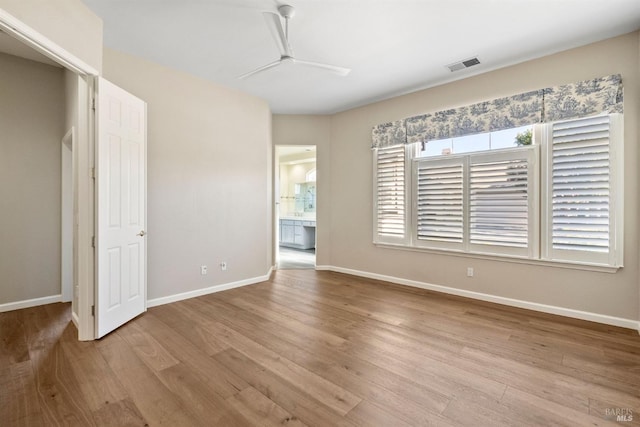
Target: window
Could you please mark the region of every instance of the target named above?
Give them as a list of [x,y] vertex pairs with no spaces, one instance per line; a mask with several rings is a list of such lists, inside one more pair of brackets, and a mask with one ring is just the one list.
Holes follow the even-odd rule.
[[469,159],[469,194],[468,198],[469,214],[469,249],[474,252],[505,254],[532,257],[537,253],[537,226],[539,206],[537,191],[538,170],[537,169],[538,147],[533,147],[511,149],[494,153],[473,154]]
[[317,169],[315,168],[313,168],[306,173],[305,180],[307,182],[316,182],[317,180]]
[[512,148],[518,145],[515,141],[518,135],[524,135],[528,132],[532,132],[534,126],[530,125],[518,127],[498,131],[481,133],[452,138],[434,140],[430,140],[423,144],[423,148],[418,157],[434,157],[444,155],[455,154]]
[[457,158],[455,159],[441,159],[421,161],[414,163],[414,167],[416,203],[416,239],[419,246],[438,247],[463,250],[464,230],[464,200],[465,158]]
[[537,246],[535,240],[538,198],[530,192],[529,188],[535,188],[537,147],[529,147],[462,155],[420,159],[414,162],[414,193],[416,198],[415,239],[417,246],[432,248],[442,248],[470,252],[529,256]]
[[396,145],[392,146],[374,149],[375,174],[374,197],[375,210],[374,231],[375,241],[382,243],[405,243],[407,235],[407,220],[408,208],[406,203],[407,199],[407,181],[405,173],[409,148],[405,145]]
[[617,219],[622,213],[622,181],[616,179],[622,166],[617,164],[621,157],[621,144],[615,142],[621,140],[621,116],[617,115],[599,116],[555,123],[549,126],[547,153],[548,174],[546,207],[545,208],[547,228],[545,257],[556,260],[579,261],[613,265],[622,265],[621,247],[617,249],[616,223],[622,224],[621,217]]
[[[374,188],[375,216],[374,227],[375,243],[398,244],[409,247],[515,257],[537,260],[611,266],[622,266],[622,115],[618,113],[515,128],[476,135],[374,149],[375,184]],[[529,131],[534,138],[522,138]]]

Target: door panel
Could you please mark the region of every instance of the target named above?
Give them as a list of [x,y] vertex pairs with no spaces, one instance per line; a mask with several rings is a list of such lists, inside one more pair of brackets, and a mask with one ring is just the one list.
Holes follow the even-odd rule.
[[146,226],[146,103],[100,77],[98,85],[98,107],[97,118],[98,136],[97,159],[97,215],[98,229],[96,250],[97,266],[96,337],[101,337],[140,314],[146,310],[146,240],[144,231]]

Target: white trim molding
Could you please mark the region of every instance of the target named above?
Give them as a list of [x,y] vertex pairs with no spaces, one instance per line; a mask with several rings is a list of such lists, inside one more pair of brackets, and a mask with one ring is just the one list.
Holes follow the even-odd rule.
[[147,300],[147,308],[158,306],[205,295],[218,292],[267,281],[271,276],[274,267],[270,267],[266,275],[241,280],[239,281],[214,285],[209,287],[167,296]]
[[30,47],[39,52],[70,70],[81,75],[99,75],[98,70],[58,45],[43,35],[4,10],[0,8],[0,30],[16,38]]
[[57,294],[59,295],[55,295],[37,298],[19,301],[0,304],[0,312],[6,312],[21,309],[44,305],[48,304],[61,302],[62,298],[62,294]]
[[73,323],[79,331],[79,323],[80,321],[78,315],[74,312],[72,311],[71,315],[71,319]]
[[584,320],[636,330],[640,331],[640,321],[611,316],[533,302],[515,299],[438,285],[385,275],[334,266],[324,265],[322,266],[317,266],[315,270],[322,270],[331,271],[379,280],[402,285],[409,286],[464,297],[510,306],[572,318]]

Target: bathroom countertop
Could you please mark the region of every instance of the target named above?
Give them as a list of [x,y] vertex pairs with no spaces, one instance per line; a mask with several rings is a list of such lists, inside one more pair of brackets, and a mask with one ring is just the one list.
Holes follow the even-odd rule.
[[310,221],[316,221],[316,218],[314,217],[294,216],[280,216],[279,219],[287,220],[291,220]]

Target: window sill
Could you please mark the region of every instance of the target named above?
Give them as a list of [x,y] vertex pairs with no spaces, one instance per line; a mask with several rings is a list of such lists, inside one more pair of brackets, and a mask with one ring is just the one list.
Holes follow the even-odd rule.
[[583,263],[567,261],[539,260],[516,256],[487,254],[474,252],[463,252],[455,250],[441,249],[433,249],[421,247],[408,246],[399,244],[373,242],[376,247],[401,250],[413,252],[430,253],[432,254],[454,256],[464,258],[480,259],[487,260],[550,267],[589,271],[608,273],[613,274],[624,266],[615,267],[601,264]]

